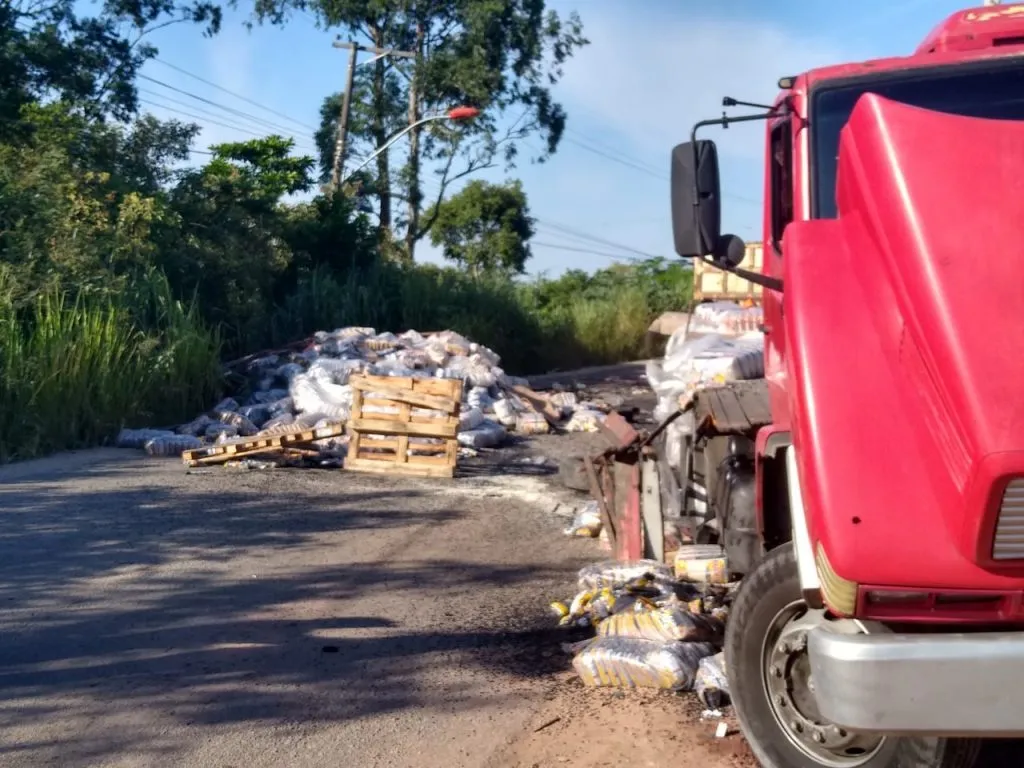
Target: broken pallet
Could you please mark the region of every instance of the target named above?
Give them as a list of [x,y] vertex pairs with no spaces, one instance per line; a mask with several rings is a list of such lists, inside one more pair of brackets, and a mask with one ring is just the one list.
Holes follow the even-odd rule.
[[343,435],[345,430],[344,423],[333,423],[320,428],[300,427],[275,434],[266,434],[234,439],[217,444],[183,452],[182,460],[188,466],[223,463],[233,459],[268,453],[280,453],[287,449],[304,447],[315,441]]
[[349,382],[353,391],[353,402],[348,428],[350,439],[345,468],[352,471],[450,478],[454,476],[458,453],[457,436],[463,385],[462,380],[442,379],[421,379],[362,375],[352,377]]

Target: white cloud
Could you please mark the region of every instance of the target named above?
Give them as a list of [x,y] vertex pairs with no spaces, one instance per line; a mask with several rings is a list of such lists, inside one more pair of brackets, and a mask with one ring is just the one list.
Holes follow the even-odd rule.
[[[623,5],[593,5],[583,15],[585,33],[592,43],[577,54],[568,66],[559,90],[570,114],[570,125],[578,125],[589,117],[602,123],[632,145],[622,151],[666,160],[671,146],[687,139],[694,121],[720,116],[723,95],[754,102],[768,102],[774,97],[778,77],[851,58],[837,44],[823,39],[802,37],[769,23],[697,16],[677,10],[659,16],[638,12]],[[762,125],[732,126],[728,132],[708,128],[725,153],[746,157],[760,156]],[[742,108],[729,111],[739,114]]]

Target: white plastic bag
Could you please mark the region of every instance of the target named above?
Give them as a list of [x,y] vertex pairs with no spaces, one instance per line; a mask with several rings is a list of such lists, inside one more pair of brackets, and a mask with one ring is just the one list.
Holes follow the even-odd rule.
[[489,448],[499,446],[507,437],[507,432],[503,426],[489,420],[484,420],[482,424],[476,428],[458,433],[457,438],[460,445],[472,448]]
[[459,431],[467,431],[477,429],[483,423],[485,419],[484,415],[480,409],[475,406],[461,412],[459,418]]

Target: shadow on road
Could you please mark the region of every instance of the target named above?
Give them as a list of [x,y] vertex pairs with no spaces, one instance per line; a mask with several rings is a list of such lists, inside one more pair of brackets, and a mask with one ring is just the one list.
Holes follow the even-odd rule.
[[[557,649],[564,638],[541,611],[552,583],[571,588],[561,550],[574,545],[556,539],[548,553],[501,551],[534,524],[517,509],[488,499],[485,516],[468,501],[386,481],[340,486],[335,475],[310,471],[279,478],[259,473],[232,478],[222,472],[183,481],[179,475],[143,481],[134,469],[113,461],[54,479],[28,471],[0,488],[0,764],[33,765],[56,760],[61,766],[97,765],[129,751],[161,764],[174,764],[182,744],[163,734],[170,726],[257,727],[348,722],[409,710],[468,712],[516,694],[510,683],[568,667],[568,658]],[[988,746],[979,768],[1020,768],[1024,742],[1005,742]]]
[[[26,473],[0,489],[0,764],[31,764],[56,759],[64,766],[93,765],[130,750],[157,759],[175,748],[145,728],[93,726],[94,722],[148,717],[165,727],[286,724],[349,721],[415,708],[441,707],[445,712],[471,710],[514,692],[487,689],[471,678],[445,672],[454,669],[527,677],[540,671],[523,656],[537,653],[535,631],[550,619],[523,610],[523,595],[565,578],[565,565],[555,569],[531,559],[493,557],[485,517],[459,496],[439,495],[386,480],[338,482],[338,473],[252,473],[229,480],[230,470],[183,480],[181,471],[151,483],[117,462],[55,479]],[[518,508],[493,510],[494,542],[502,542],[502,526],[529,526]]]

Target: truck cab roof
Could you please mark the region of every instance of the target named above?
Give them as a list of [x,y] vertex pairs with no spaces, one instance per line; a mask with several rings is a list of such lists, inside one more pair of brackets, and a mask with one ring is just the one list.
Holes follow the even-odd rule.
[[936,67],[983,59],[1024,56],[1024,2],[1009,5],[983,6],[957,11],[949,16],[928,34],[912,54],[827,66],[810,70],[795,79],[794,87],[798,90],[807,90],[822,82],[874,76],[890,72],[902,72],[909,69]]

